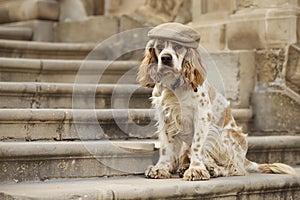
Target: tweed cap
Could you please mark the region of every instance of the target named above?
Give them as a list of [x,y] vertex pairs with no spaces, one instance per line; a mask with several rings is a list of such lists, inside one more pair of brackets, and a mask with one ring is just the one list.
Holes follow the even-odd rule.
[[176,42],[177,43],[183,46],[191,48],[197,48],[200,40],[200,36],[199,33],[189,26],[178,23],[172,22],[174,23],[165,23],[157,26],[152,29],[148,32],[148,37],[152,39],[163,39]]

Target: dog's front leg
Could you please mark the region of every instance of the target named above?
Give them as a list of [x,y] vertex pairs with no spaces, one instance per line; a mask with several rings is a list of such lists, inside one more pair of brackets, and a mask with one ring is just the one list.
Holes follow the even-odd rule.
[[205,158],[204,146],[207,139],[208,133],[212,118],[211,105],[209,99],[204,96],[203,99],[204,105],[202,104],[201,103],[195,111],[194,116],[194,134],[190,152],[191,152],[191,160],[189,168],[185,171],[183,178],[185,180],[191,181],[202,180],[208,180],[210,179],[210,175],[206,167],[204,162]]
[[199,129],[194,134],[193,142],[191,146],[191,160],[189,168],[185,171],[183,178],[185,180],[191,181],[202,180],[208,180],[210,179],[210,175],[207,169],[206,168],[204,161],[203,149],[202,147],[206,139],[205,139],[207,135],[207,131],[206,129],[208,125],[207,124],[203,124],[203,126]]
[[178,148],[180,147],[179,140],[175,138],[171,140],[168,137],[166,131],[159,132],[160,136],[161,145],[160,150],[160,156],[158,161],[156,165],[154,166],[149,166],[145,173],[146,178],[162,179],[167,178],[171,178],[171,173],[175,170],[177,165],[176,160],[177,160],[176,156],[176,152],[178,152]]

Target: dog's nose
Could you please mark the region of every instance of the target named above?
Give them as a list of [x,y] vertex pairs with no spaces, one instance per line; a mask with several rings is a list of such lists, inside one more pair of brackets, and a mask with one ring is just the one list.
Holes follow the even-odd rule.
[[170,66],[171,64],[172,59],[172,55],[168,54],[164,54],[161,56],[161,60],[164,65]]

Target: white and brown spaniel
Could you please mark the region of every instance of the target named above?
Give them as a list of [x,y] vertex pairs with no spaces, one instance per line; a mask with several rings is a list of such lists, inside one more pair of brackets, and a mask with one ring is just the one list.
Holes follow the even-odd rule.
[[242,133],[241,129],[236,123],[232,115],[229,103],[224,96],[219,93],[215,88],[210,85],[207,79],[206,68],[202,62],[198,45],[200,38],[199,34],[195,30],[188,26],[177,23],[166,23],[156,27],[149,31],[148,35],[150,40],[147,44],[145,51],[145,56],[139,68],[138,75],[138,80],[142,86],[153,88],[152,97],[152,104],[156,111],[156,115],[158,123],[157,130],[161,144],[160,153],[160,158],[155,166],[149,166],[145,173],[146,178],[170,178],[173,173],[177,172],[186,180],[192,181],[197,180],[207,180],[212,177],[242,175],[246,175],[249,172],[276,173],[282,173],[293,174],[294,170],[289,166],[281,163],[267,164],[257,164],[246,159],[247,147],[246,135]]

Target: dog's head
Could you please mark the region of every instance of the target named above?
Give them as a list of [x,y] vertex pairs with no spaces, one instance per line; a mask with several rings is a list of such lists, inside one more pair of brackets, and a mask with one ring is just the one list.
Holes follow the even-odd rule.
[[144,86],[149,87],[153,87],[157,84],[161,84],[174,90],[179,87],[186,85],[190,85],[194,91],[197,91],[197,87],[203,83],[206,76],[206,71],[201,62],[200,52],[197,49],[200,37],[197,32],[189,27],[176,23],[167,23],[154,28],[148,34],[151,39],[147,44],[145,51],[145,56],[140,66],[138,74],[138,81]]

